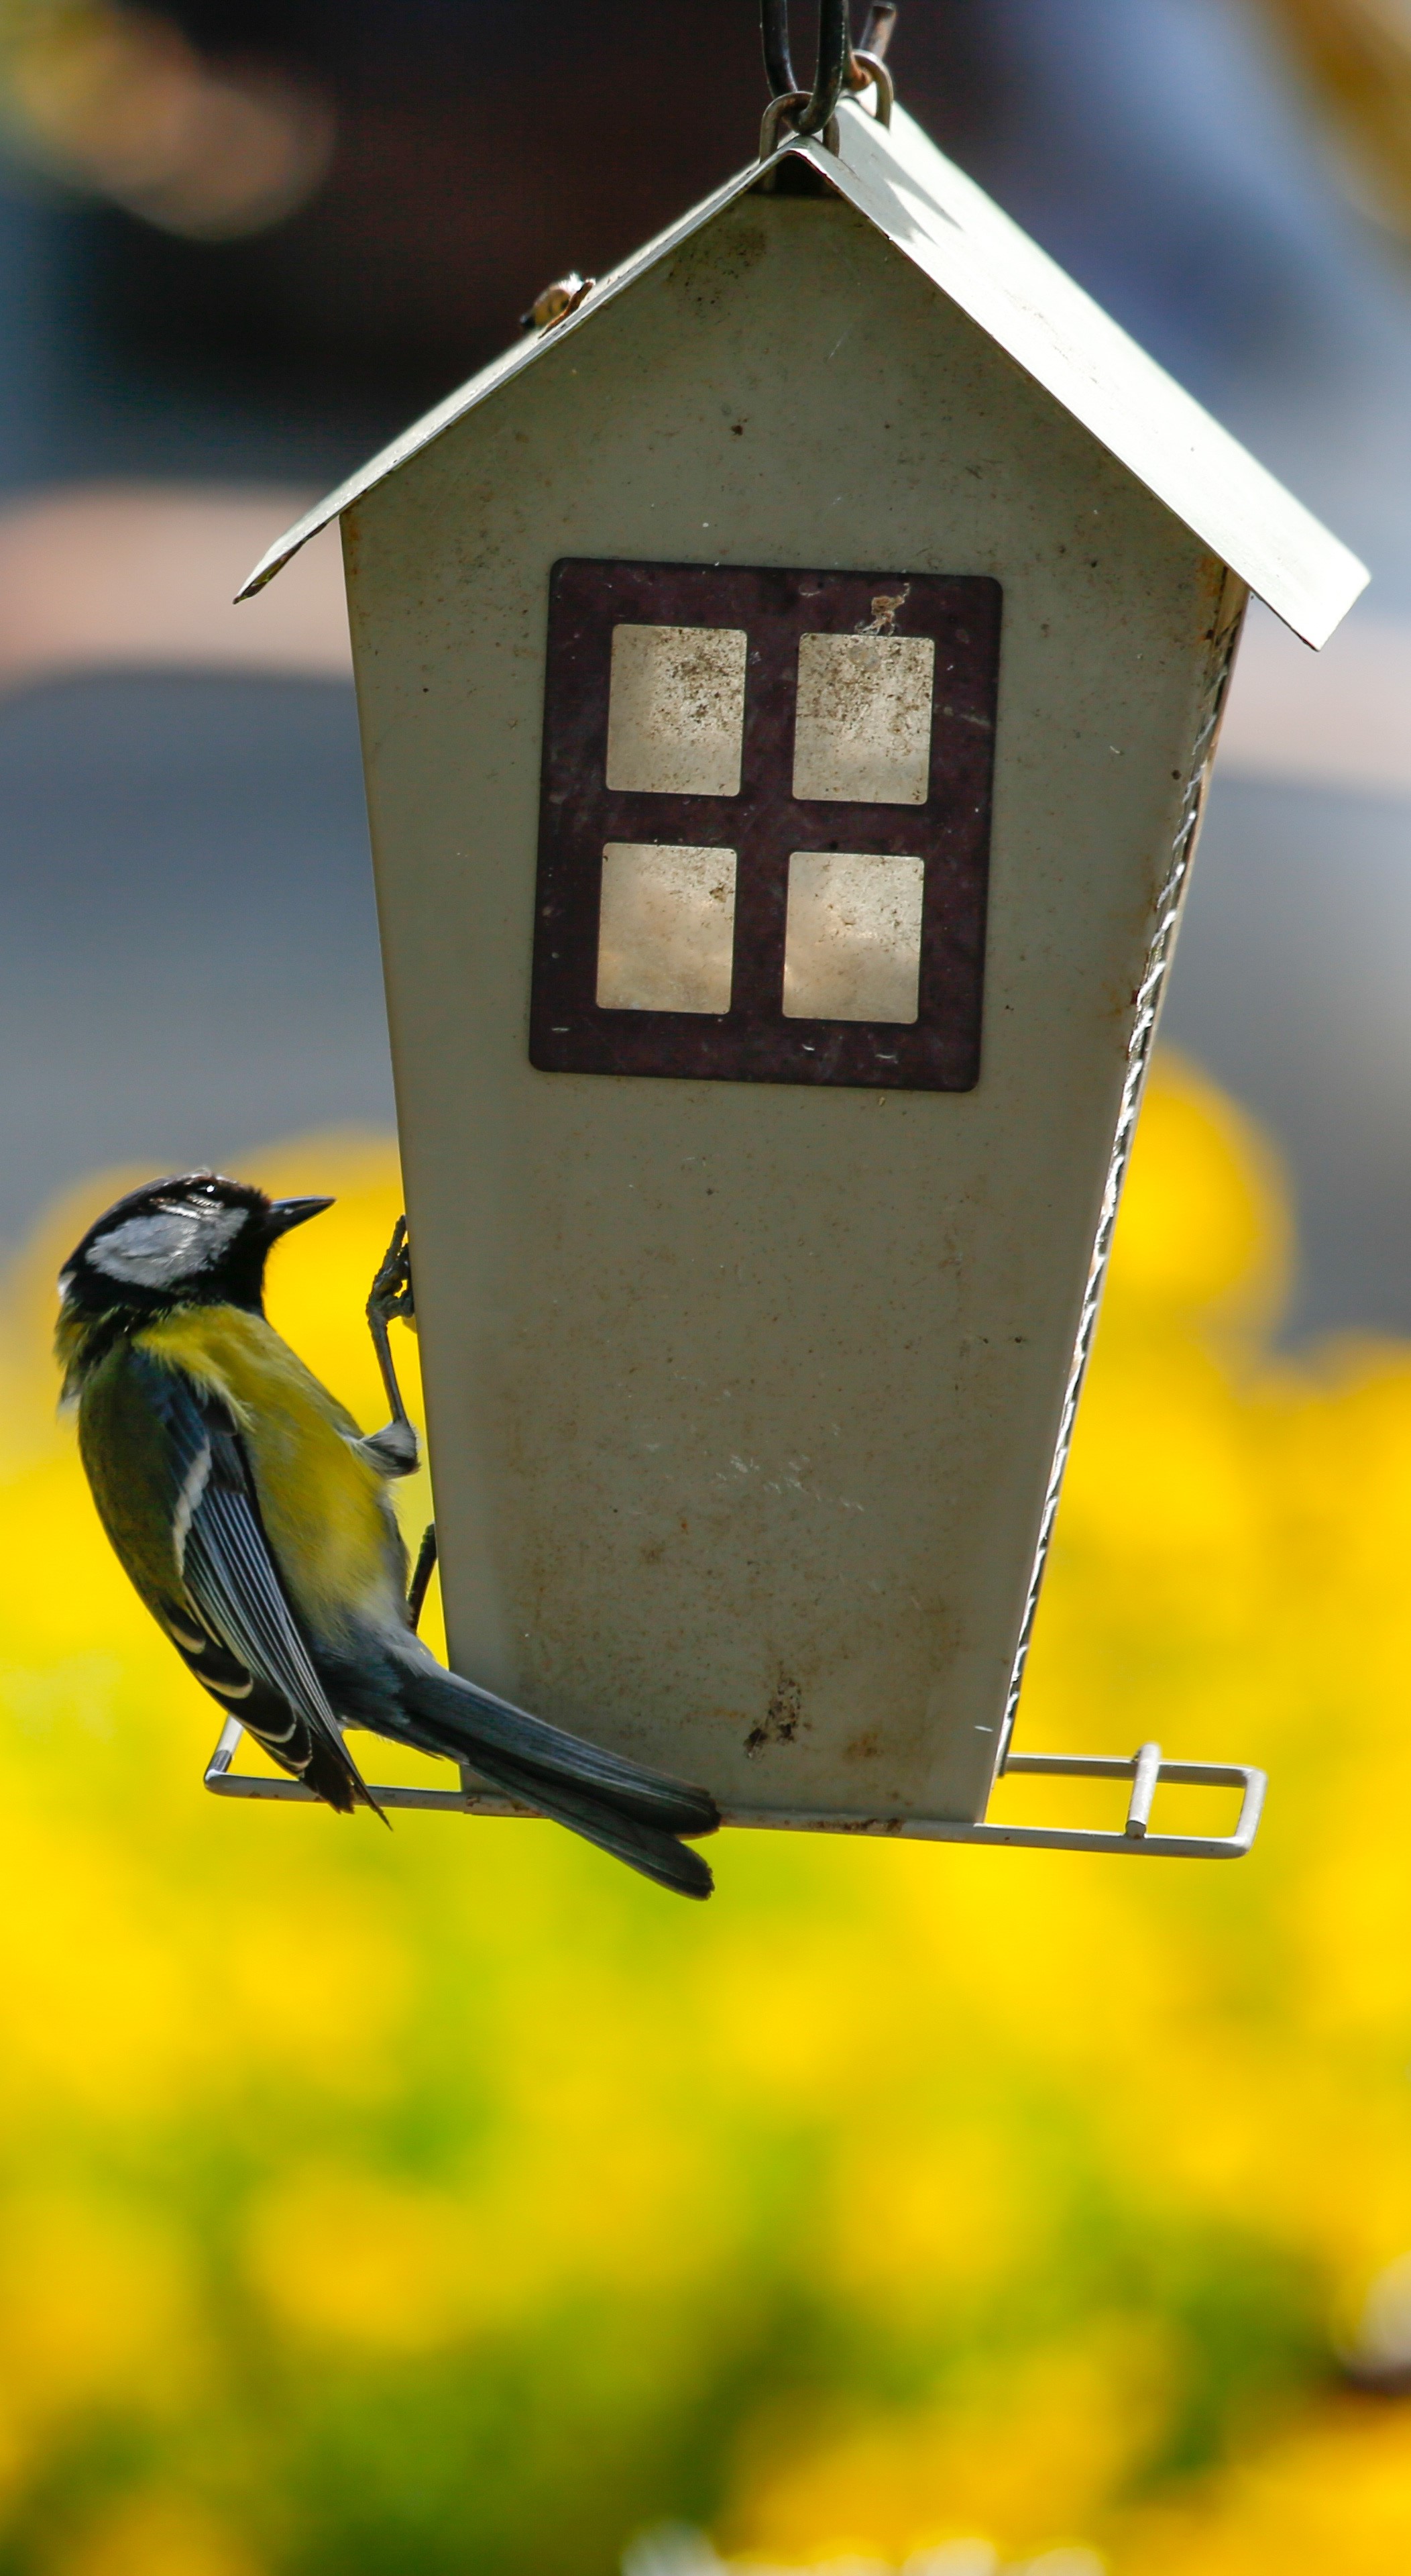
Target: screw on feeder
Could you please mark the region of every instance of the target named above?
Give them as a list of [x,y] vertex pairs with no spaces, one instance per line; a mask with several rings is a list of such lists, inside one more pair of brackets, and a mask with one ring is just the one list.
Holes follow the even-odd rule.
[[520,332],[546,331],[575,312],[597,283],[594,277],[584,277],[574,270],[542,289],[528,310],[520,316]]

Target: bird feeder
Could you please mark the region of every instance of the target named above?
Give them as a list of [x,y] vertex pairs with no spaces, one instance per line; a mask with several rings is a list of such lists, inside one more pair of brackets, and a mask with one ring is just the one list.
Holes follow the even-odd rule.
[[[554,313],[292,528],[253,574],[253,593],[329,520],[341,519],[452,1662],[534,1712],[713,1790],[728,1823],[1141,1852],[1232,1854],[1249,1847],[1263,1783],[1247,1765],[1015,1754],[1010,1738],[1041,1575],[1231,665],[1250,590],[1316,647],[1366,580],[1361,567],[891,104],[880,65],[811,132],[807,101],[776,99],[760,158],[610,276],[552,298]],[[1005,1768],[1127,1777],[1127,1827],[1105,1834],[985,1823],[992,1786]],[[1234,1834],[1149,1832],[1157,1779],[1242,1789]],[[472,1784],[407,1800],[496,1808]]]

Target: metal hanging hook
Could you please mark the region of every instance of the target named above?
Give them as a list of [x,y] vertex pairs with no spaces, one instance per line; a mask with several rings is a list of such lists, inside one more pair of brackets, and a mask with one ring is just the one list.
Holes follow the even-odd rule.
[[794,72],[789,41],[788,0],[761,0],[764,55],[774,101],[789,100],[794,131],[805,136],[824,132],[834,114],[846,81],[852,54],[849,0],[820,0],[818,56],[812,94],[801,91]]
[[897,0],[873,0],[865,26],[861,45],[857,51],[879,61],[884,58],[894,31],[898,12]]
[[879,124],[889,126],[895,93],[893,80],[885,58],[898,13],[896,0],[874,0],[865,24],[862,42],[851,54],[846,76],[846,85],[850,92],[857,93],[872,85],[875,93],[874,115]]
[[772,99],[798,92],[790,51],[787,0],[761,0],[763,46],[766,70]]
[[856,52],[852,47],[849,0],[820,0],[819,45],[813,92],[802,91],[793,66],[789,33],[788,0],[761,0],[763,47],[772,100],[765,121],[765,150],[772,149],[785,120],[798,135],[821,135],[831,146],[835,141],[834,115],[843,90],[860,91],[875,83],[879,121],[889,121],[893,85],[882,64],[897,14],[896,0],[872,0],[861,46]]

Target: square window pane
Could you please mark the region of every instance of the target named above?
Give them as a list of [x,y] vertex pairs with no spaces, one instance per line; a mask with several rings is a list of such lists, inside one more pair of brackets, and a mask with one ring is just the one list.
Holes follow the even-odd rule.
[[743,629],[619,624],[613,629],[605,785],[609,790],[674,795],[737,796],[740,789],[747,637]]
[[935,646],[932,637],[893,637],[810,633],[800,638],[799,649],[793,792],[795,799],[921,805],[928,800]]
[[735,902],[736,852],[719,848],[610,842],[604,847],[596,996],[600,1009],[726,1013],[731,1003]]
[[914,1025],[917,1019],[925,862],[912,856],[796,852],[791,856],[788,887],[783,1009],[784,1017]]

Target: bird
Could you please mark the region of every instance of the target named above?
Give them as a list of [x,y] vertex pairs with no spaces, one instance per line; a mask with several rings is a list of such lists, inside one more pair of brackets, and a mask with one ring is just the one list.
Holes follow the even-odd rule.
[[378,1806],[343,1738],[350,1726],[470,1766],[484,1782],[570,1829],[667,1889],[698,1900],[712,1893],[712,1871],[688,1839],[714,1831],[720,1816],[708,1791],[652,1771],[535,1716],[438,1663],[414,1625],[435,1551],[432,1525],[408,1596],[408,1559],[389,1488],[418,1465],[419,1439],[403,1405],[389,1344],[389,1321],[415,1318],[405,1218],[374,1281],[367,1310],[392,1419],[369,1436],[269,1323],[264,1310],[265,1261],[277,1241],[333,1204],[327,1197],[279,1198],[210,1170],[156,1180],[116,1201],[91,1225],[60,1273],[56,1344],[66,1404],[77,1407],[79,1449],[101,1523],[135,1589],[198,1682],[287,1771],[338,1812]]

